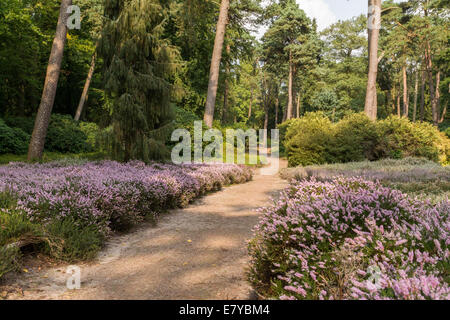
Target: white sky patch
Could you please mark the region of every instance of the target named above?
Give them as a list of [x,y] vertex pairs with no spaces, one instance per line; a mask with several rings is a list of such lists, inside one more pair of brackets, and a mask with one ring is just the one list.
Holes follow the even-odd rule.
[[317,23],[318,27],[318,31],[321,31],[326,28],[330,25],[338,21],[338,19],[334,13],[331,10],[327,3],[323,0],[296,0],[301,9],[305,11],[308,17],[312,18],[316,18]]

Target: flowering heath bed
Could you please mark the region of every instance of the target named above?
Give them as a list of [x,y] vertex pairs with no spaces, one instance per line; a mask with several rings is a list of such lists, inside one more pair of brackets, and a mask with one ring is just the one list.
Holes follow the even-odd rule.
[[141,162],[133,162],[126,164],[108,161],[65,166],[58,163],[40,164],[29,164],[17,163],[0,167],[0,191],[10,193],[17,201],[17,207],[24,210],[31,220],[43,222],[71,217],[81,225],[96,225],[105,236],[112,229],[121,229],[124,225],[138,223],[150,215],[154,216],[167,209],[185,206],[195,198],[208,192],[218,190],[224,185],[245,182],[251,179],[251,171],[247,167],[227,164],[191,165],[153,164],[148,166]]
[[[185,206],[194,199],[208,192],[215,191],[229,184],[246,182],[252,178],[252,172],[249,167],[230,164],[202,164],[180,165],[154,163],[149,166],[137,161],[124,164],[110,161],[100,162],[79,162],[69,163],[57,162],[42,164],[13,163],[6,166],[0,166],[0,220],[2,224],[0,233],[5,233],[12,221],[26,221],[45,227],[39,233],[47,240],[50,233],[65,241],[66,246],[71,243],[77,253],[65,254],[71,258],[84,257],[83,251],[98,249],[102,242],[91,240],[102,238],[117,230],[121,231],[146,219],[153,219],[160,213],[168,209]],[[21,236],[16,234],[14,238],[0,237],[0,248]],[[21,215],[11,220],[12,215]],[[80,238],[84,231],[84,239]]]
[[262,216],[255,230],[255,238],[250,242],[249,249],[251,257],[250,280],[261,295],[269,298],[290,299],[450,299],[450,266],[449,262],[450,228],[450,201],[446,199],[436,204],[412,198],[400,191],[383,186],[379,183],[355,177],[340,177],[325,181],[319,181],[313,178],[292,182],[274,205],[262,209]]

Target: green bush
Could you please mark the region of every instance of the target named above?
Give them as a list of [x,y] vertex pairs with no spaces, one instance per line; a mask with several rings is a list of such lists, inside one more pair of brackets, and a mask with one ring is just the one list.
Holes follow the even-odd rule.
[[50,238],[50,244],[59,244],[57,252],[47,244],[46,250],[49,254],[65,261],[71,262],[79,260],[86,260],[93,259],[101,248],[104,240],[103,236],[98,231],[94,225],[85,227],[81,227],[72,219],[68,218],[60,221],[55,221],[46,228]]
[[291,122],[286,133],[285,142],[286,151],[288,156],[289,166],[296,166],[300,165],[305,166],[315,164],[322,164],[328,162],[330,158],[329,147],[333,137],[333,125],[329,119],[321,112],[315,113],[307,113],[303,118],[297,119]]
[[[29,243],[34,245],[36,251],[43,252],[54,258],[69,262],[93,259],[104,243],[104,238],[94,225],[82,227],[76,224],[72,219],[68,218],[47,224],[43,224],[31,222],[25,213],[16,209],[4,209],[0,208],[0,278],[7,273],[19,270],[20,268],[22,254],[19,247],[9,245],[20,241]],[[2,205],[6,203],[9,208],[12,201],[7,202],[3,201]],[[3,197],[8,198],[7,194],[3,193]]]
[[[322,112],[310,113],[300,119],[295,119],[280,125],[280,131],[287,130],[282,144],[285,146],[290,166],[304,166],[328,163],[342,163],[366,160],[377,160],[386,158],[399,159],[407,157],[422,157],[445,165],[449,163],[450,155],[450,139],[431,124],[422,122],[414,123],[405,118],[400,118],[392,116],[386,119],[375,122],[370,121],[363,113],[349,115],[337,123],[332,123]],[[281,132],[280,137],[285,134]]]
[[31,136],[34,126],[34,117],[6,117],[4,120],[7,125],[12,128],[19,128]]
[[[99,130],[97,125],[92,123],[79,123],[73,120],[70,115],[52,114],[47,133],[45,145],[45,150],[50,152],[73,153],[92,152],[96,147],[96,136]],[[8,150],[4,151],[0,149],[0,153],[12,153],[17,154],[26,153],[34,125],[34,118],[16,117],[9,117],[5,119],[5,123],[16,132],[15,135],[20,137],[20,141],[25,141],[18,150],[21,152]],[[0,123],[0,132],[2,131]]]
[[68,153],[78,153],[92,151],[87,142],[87,136],[80,128],[79,124],[68,115],[58,115],[56,114],[52,116],[49,126],[45,144],[46,150],[55,152]]
[[8,153],[15,154],[23,154],[27,152],[29,140],[30,140],[30,136],[23,131],[19,128],[12,128],[7,125],[1,118],[0,121],[0,154],[4,154]]
[[361,161],[366,159],[373,160],[379,158],[375,150],[378,143],[379,136],[378,136],[376,124],[369,119],[362,113],[348,115],[342,120],[335,124],[334,136],[332,140],[332,146],[330,152],[331,153],[330,158],[331,162],[342,162]]
[[405,118],[400,118],[392,116],[377,122],[378,133],[381,138],[377,147],[380,154],[380,158],[391,158],[398,159],[406,157],[423,157],[433,161],[445,164],[448,160],[450,144],[450,140],[434,126],[431,123],[419,122],[414,123]]
[[[24,213],[19,211],[0,208],[0,278],[7,273],[17,271],[20,267],[21,255],[20,248],[13,246],[8,246],[8,245],[17,241],[39,236],[40,234],[40,226],[32,223],[25,215]],[[9,207],[11,202],[9,201],[5,202],[3,198],[2,205],[6,203]],[[0,194],[4,199],[9,197],[5,194]]]
[[80,129],[86,136],[87,137],[86,141],[88,145],[90,150],[98,150],[99,148],[99,138],[101,131],[99,127],[96,123],[88,122],[79,122]]
[[285,143],[283,143],[287,140],[285,139],[287,131],[290,125],[298,119],[291,119],[277,125],[277,129],[279,130],[280,152],[280,154],[286,155],[286,150]]

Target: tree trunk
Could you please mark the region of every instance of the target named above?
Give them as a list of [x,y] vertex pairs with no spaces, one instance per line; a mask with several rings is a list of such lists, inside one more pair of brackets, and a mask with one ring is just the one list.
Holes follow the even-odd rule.
[[268,128],[269,116],[269,112],[268,108],[265,108],[265,113],[264,128],[266,131]]
[[300,118],[300,102],[301,98],[300,96],[300,92],[297,93],[297,98],[296,113],[296,117],[299,118]]
[[226,123],[227,119],[228,101],[228,79],[225,79],[224,88],[224,101],[222,115],[222,123]]
[[368,0],[368,4],[370,9],[368,15],[369,22],[368,27],[369,56],[369,66],[367,87],[365,105],[365,114],[372,120],[376,120],[377,116],[377,100],[376,83],[378,67],[378,49],[379,31],[381,19],[381,0]]
[[409,100],[408,95],[407,76],[406,63],[405,63],[402,68],[403,80],[403,117],[404,117],[408,118],[409,112]]
[[444,122],[447,110],[447,105],[445,105],[442,115],[439,121],[439,123],[443,123]]
[[211,128],[213,123],[214,113],[217,91],[223,45],[226,27],[228,20],[229,0],[222,0],[221,3],[219,17],[216,30],[215,42],[211,61],[210,72],[207,95],[204,118],[206,125]]
[[292,118],[293,110],[293,73],[292,56],[292,52],[290,52],[289,55],[289,72],[288,91],[288,103],[287,108],[286,119],[288,120]]
[[[227,60],[225,71],[225,76],[224,87],[225,85],[224,92],[224,101],[222,117],[222,123],[226,123],[227,119],[228,108],[229,102],[229,80],[230,68],[229,63]],[[229,57],[231,49],[229,43],[226,47],[227,56]]]
[[252,114],[252,110],[253,94],[253,89],[252,87],[251,92],[249,105],[248,116],[249,121],[250,119]]
[[424,121],[425,111],[425,71],[422,71],[421,74],[421,92],[420,111],[420,120],[423,121]]
[[400,117],[401,117],[401,107],[400,102],[401,104],[401,99],[400,94],[398,94],[397,99],[397,116]]
[[435,97],[436,111],[437,117],[437,121],[436,126],[439,122],[440,124],[440,79],[441,73],[439,70],[436,75],[436,82]]
[[67,28],[66,23],[69,15],[67,12],[68,7],[72,4],[72,0],[62,0],[61,3],[59,16],[55,35],[49,59],[41,101],[37,114],[28,152],[28,159],[29,161],[42,158],[47,131],[55,98],[59,77],[61,65],[67,33]]
[[426,70],[428,78],[428,82],[430,93],[430,98],[432,109],[432,116],[433,122],[437,127],[438,122],[438,118],[439,116],[437,108],[437,101],[436,101],[434,84],[433,80],[432,65],[431,50],[429,42],[427,42],[426,45],[425,55],[426,65]]
[[414,99],[413,116],[413,122],[417,121],[416,120],[417,110],[418,92],[419,76],[419,71],[417,68],[415,76],[415,84]]
[[278,120],[279,106],[279,99],[278,94],[277,92],[277,96],[275,100],[275,126],[279,125],[278,124]]
[[74,119],[75,121],[79,121],[85,102],[87,99],[87,93],[88,93],[92,77],[95,69],[96,57],[96,50],[92,56],[92,58],[90,68],[87,77],[79,103]]

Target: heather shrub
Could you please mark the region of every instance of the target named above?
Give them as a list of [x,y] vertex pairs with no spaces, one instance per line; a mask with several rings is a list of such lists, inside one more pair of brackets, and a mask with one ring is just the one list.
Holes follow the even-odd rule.
[[368,161],[330,164],[322,165],[316,165],[304,167],[289,168],[281,170],[281,176],[286,179],[291,179],[300,180],[312,177],[320,181],[332,181],[336,176],[355,177],[362,177],[366,180],[374,181],[378,181],[384,186],[399,190],[413,197],[419,197],[423,199],[431,199],[434,203],[446,198],[450,198],[450,167],[441,165],[424,158],[413,158],[409,157],[402,159],[385,159],[377,161]]
[[283,299],[450,299],[450,290],[448,280],[449,260],[450,202],[446,200],[434,206],[426,201],[413,200],[401,192],[387,188],[375,182],[366,181],[359,178],[337,178],[329,182],[320,182],[313,179],[292,183],[275,204],[262,210],[263,215],[255,229],[255,237],[249,246],[251,261],[249,279],[263,296]]
[[26,239],[34,238],[38,250],[46,253],[53,257],[67,261],[85,260],[93,258],[103,244],[106,237],[115,231],[123,231],[147,219],[157,220],[158,216],[168,209],[186,206],[196,198],[206,193],[217,190],[229,184],[249,181],[252,177],[252,170],[245,166],[226,164],[191,164],[181,165],[154,163],[146,166],[143,162],[135,161],[125,164],[109,161],[89,162],[82,160],[64,160],[64,161],[40,164],[14,163],[0,167],[0,209],[0,254],[6,261],[0,266],[1,270],[13,270],[20,258],[20,251],[6,250],[3,245]]
[[4,120],[0,119],[0,154],[4,154],[8,153],[15,154],[23,154],[27,152],[29,140],[30,140],[30,136],[25,133],[25,132],[18,128],[12,128],[7,125]]
[[285,146],[289,162],[289,166],[296,166],[300,165],[305,166],[313,164],[321,164],[326,163],[329,159],[329,145],[333,138],[333,126],[330,120],[322,113],[318,112],[319,113],[307,113],[304,117],[291,122],[288,127],[285,139]]
[[168,209],[185,206],[191,201],[202,194],[219,189],[227,184],[244,182],[251,179],[251,169],[244,166],[222,164],[200,165],[146,164],[136,161],[125,164],[109,161],[93,162],[78,161],[70,163],[60,163],[32,164],[16,163],[0,167],[0,191],[6,192],[17,200],[17,206],[25,210],[31,220],[45,223],[69,219],[80,228],[95,228],[101,235],[107,235],[112,230],[124,230],[135,224],[141,222],[151,214],[155,216]]

